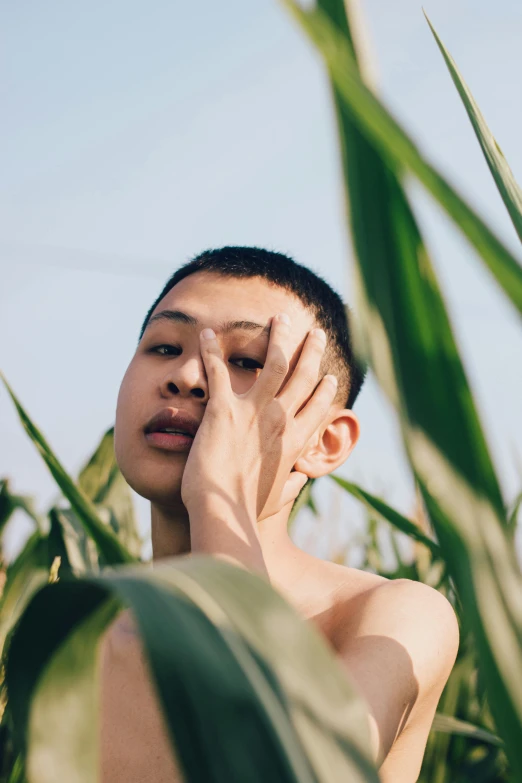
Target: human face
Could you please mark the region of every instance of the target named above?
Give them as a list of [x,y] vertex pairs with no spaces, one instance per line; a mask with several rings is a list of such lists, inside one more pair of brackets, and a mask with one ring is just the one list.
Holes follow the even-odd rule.
[[[199,272],[188,276],[172,288],[158,304],[153,313],[122,381],[118,396],[115,427],[115,450],[117,462],[127,482],[137,493],[159,505],[177,507],[181,502],[181,482],[188,451],[169,451],[146,438],[145,427],[153,416],[164,409],[171,409],[173,414],[181,411],[201,423],[208,400],[208,383],[199,346],[199,334],[204,327],[211,327],[215,331],[223,352],[223,358],[229,369],[232,390],[239,394],[246,393],[255,382],[265,361],[269,338],[263,329],[278,312],[286,312],[291,318],[293,339],[287,380],[296,366],[308,332],[316,325],[297,297],[259,278],[224,278],[215,273]],[[155,316],[165,311],[180,311],[198,320],[197,326]],[[224,332],[221,325],[228,321],[250,321],[261,325],[256,330],[236,329]]]

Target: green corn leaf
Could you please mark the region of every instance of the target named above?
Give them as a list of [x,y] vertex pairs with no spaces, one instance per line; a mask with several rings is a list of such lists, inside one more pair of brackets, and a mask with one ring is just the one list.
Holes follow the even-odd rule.
[[356,484],[347,481],[330,473],[330,478],[373,511],[377,512],[379,516],[388,522],[394,527],[427,547],[432,553],[435,558],[441,558],[441,553],[440,548],[437,543],[425,535],[416,524],[392,508],[383,501],[364,490]]
[[463,102],[493,177],[519,237],[522,241],[522,192],[499,146],[491,132],[472,94],[463,79],[452,57],[445,47],[425,12],[426,18],[439,48],[443,56],[453,81]]
[[139,559],[143,546],[143,542],[139,536],[136,516],[130,489],[122,475],[117,464],[114,449],[114,427],[110,427],[104,435],[94,453],[79,475],[78,484],[88,497],[96,506],[108,510],[111,526],[120,541],[135,558]]
[[93,539],[100,552],[104,557],[107,563],[113,564],[134,562],[136,558],[131,555],[108,526],[103,523],[90,500],[86,496],[75,484],[52,451],[42,434],[30,419],[28,415],[19,402],[4,376],[0,373],[1,378],[15,406],[21,421],[28,435],[37,448],[58,485],[69,502],[88,535]]
[[102,502],[95,506],[101,510],[108,512],[110,526],[120,541],[135,559],[140,559],[143,543],[138,531],[138,525],[130,489],[119,469],[109,486]]
[[[436,170],[423,156],[415,144],[370,88],[361,80],[348,36],[343,35],[341,28],[333,25],[324,12],[318,7],[307,13],[293,0],[281,0],[324,56],[343,111],[350,120],[373,144],[392,169],[407,170],[414,174],[447,213],[473,246],[516,309],[522,314],[522,269],[519,262],[470,205],[462,198],[441,173]],[[368,181],[367,186],[374,194],[379,183]]]
[[17,509],[22,509],[36,524],[39,530],[43,531],[44,526],[41,516],[35,511],[33,498],[26,496],[21,496],[12,494],[9,489],[9,480],[6,478],[0,480],[0,535],[12,515]]
[[354,323],[358,349],[369,361],[380,384],[399,413],[405,447],[439,543],[475,639],[496,725],[504,741],[515,779],[522,778],[522,612],[520,602],[522,579],[508,536],[503,500],[432,266],[400,179],[404,170],[411,170],[433,193],[473,243],[517,307],[522,313],[522,271],[515,260],[471,209],[427,162],[359,76],[351,40],[336,20],[317,7],[308,13],[294,3],[289,3],[295,17],[324,56],[330,76],[339,129],[351,234],[356,258],[355,281],[359,322]]
[[303,488],[294,502],[287,524],[288,529],[290,529],[296,518],[300,510],[305,507],[311,508],[313,514],[317,516],[317,510],[313,501],[311,492],[313,483],[317,480],[313,478],[308,480]]
[[[466,699],[465,686],[470,680],[476,661],[469,655],[461,657],[462,645],[458,659],[445,686],[440,700],[438,704],[439,714],[454,715],[460,702],[471,706],[470,699]],[[430,775],[425,778],[427,782],[441,783],[445,782],[450,783],[447,773],[452,769],[452,759],[448,757],[452,737],[448,733],[435,731],[432,725],[423,761],[423,770],[429,770]]]
[[103,436],[99,444],[90,458],[81,470],[78,477],[78,485],[89,499],[95,503],[102,503],[104,498],[118,471],[114,453],[114,429],[112,426]]
[[69,521],[59,508],[54,507],[49,510],[50,531],[48,538],[49,553],[51,562],[58,556],[61,562],[60,569],[60,576],[69,575],[79,576],[84,573],[89,569],[84,557],[75,531],[72,531]]
[[262,577],[209,556],[177,557],[157,564],[153,571],[145,566],[115,568],[108,574],[71,581],[63,580],[42,589],[31,601],[13,634],[6,663],[6,681],[16,740],[26,755],[26,767],[30,783],[95,783],[97,777],[98,694],[96,645],[121,604],[132,609],[175,753],[187,781],[209,780],[226,783],[287,783],[329,783],[333,780],[379,783],[371,760],[369,727],[366,709],[320,632],[301,617]]
[[23,769],[23,763],[21,757],[18,757],[15,761],[8,778],[6,783],[27,783]]
[[[451,447],[450,461],[463,467],[467,478],[478,481],[500,516],[504,507],[498,483],[458,353],[428,253],[396,172],[361,132],[346,109],[344,94],[333,81],[334,101],[339,125],[352,240],[359,263],[355,271],[359,311],[369,326],[362,334],[358,322],[353,323],[360,347],[377,371],[378,380],[396,407],[405,403],[404,417],[409,420],[418,422],[422,429],[433,429],[436,444]],[[307,32],[314,31],[318,17],[322,28],[334,30],[325,17],[300,11],[300,18]],[[431,366],[427,367],[426,390],[420,394],[417,361],[422,365],[426,354],[432,358]],[[453,436],[456,428],[460,432],[461,440]],[[348,42],[344,41],[344,48],[349,56]]]
[[[84,527],[73,509],[69,508],[56,509],[67,549],[74,573],[77,577],[85,572],[99,572],[103,558],[91,537],[87,535]],[[103,522],[108,524],[108,513],[97,506],[97,511]]]
[[453,716],[436,713],[432,725],[431,730],[433,731],[460,735],[484,741],[497,746],[503,746],[502,740],[494,734],[482,728],[458,719]]
[[522,491],[517,497],[509,513],[508,518],[508,528],[512,536],[514,536],[516,531],[517,524],[519,512],[522,507]]
[[29,537],[19,556],[7,568],[6,580],[0,600],[0,657],[7,638],[29,601],[37,590],[48,581],[50,564],[49,559],[49,551],[47,538],[42,536],[38,530]]

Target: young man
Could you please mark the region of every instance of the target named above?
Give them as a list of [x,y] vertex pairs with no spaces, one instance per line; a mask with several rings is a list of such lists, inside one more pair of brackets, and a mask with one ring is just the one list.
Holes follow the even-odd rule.
[[[422,584],[403,579],[394,581],[316,558],[296,548],[286,532],[292,505],[308,479],[327,475],[343,464],[359,439],[359,423],[352,409],[364,376],[354,359],[344,305],[339,296],[317,275],[283,255],[254,248],[229,247],[203,253],[172,276],[147,314],[136,350],[121,385],[116,412],[115,451],[121,471],[132,489],[151,501],[153,560],[195,552],[216,555],[261,574],[305,617],[321,630],[368,705],[373,752],[383,783],[414,783],[417,779],[430,727],[440,695],[456,659],[459,628],[451,605],[440,593]],[[131,616],[125,611],[105,635],[102,648],[101,780],[105,783],[143,783],[181,780]]]

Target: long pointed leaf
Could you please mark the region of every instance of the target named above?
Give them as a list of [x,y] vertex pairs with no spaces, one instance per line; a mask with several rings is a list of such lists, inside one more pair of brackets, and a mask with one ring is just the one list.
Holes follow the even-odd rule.
[[104,435],[94,453],[81,471],[78,478],[78,485],[92,502],[98,506],[108,510],[110,517],[110,523],[119,540],[134,557],[139,558],[143,544],[138,532],[136,515],[130,489],[122,475],[117,464],[114,449],[114,427],[110,427]]
[[332,82],[341,143],[351,232],[355,250],[357,303],[360,321],[357,325],[358,346],[371,363],[380,384],[399,412],[405,445],[431,521],[475,637],[494,717],[504,740],[514,776],[522,779],[522,604],[522,579],[505,530],[507,526],[499,487],[455,343],[434,272],[400,180],[404,166],[413,171],[460,224],[522,313],[522,270],[485,225],[430,166],[360,78],[349,37],[318,8],[308,13],[292,2],[292,12],[324,56]]
[[426,546],[436,558],[441,558],[441,551],[439,545],[423,533],[416,524],[404,516],[375,496],[362,489],[357,485],[347,481],[337,476],[330,474],[330,478],[368,507],[379,514],[379,515],[397,529]]
[[112,426],[103,436],[95,451],[81,470],[78,477],[78,484],[87,497],[95,503],[101,503],[118,470],[114,454],[114,441],[113,437],[114,429]]
[[494,734],[482,728],[456,718],[452,716],[436,713],[430,730],[445,733],[456,734],[484,741],[497,746],[504,746],[502,740]]
[[354,57],[347,40],[319,8],[307,13],[293,0],[282,0],[326,59],[332,79],[343,105],[343,110],[349,114],[350,118],[373,143],[392,167],[405,168],[415,175],[453,220],[475,249],[516,309],[522,314],[522,269],[519,262],[476,212],[458,193],[447,180],[426,160],[413,141],[371,90],[361,80]]
[[28,435],[37,448],[58,485],[70,503],[80,521],[108,563],[114,564],[135,562],[136,558],[129,553],[109,527],[99,518],[93,505],[85,495],[75,484],[52,451],[41,433],[33,423],[13,392],[2,373],[0,373],[1,378],[15,406],[21,421]]
[[522,242],[522,190],[516,181],[510,168],[499,146],[489,128],[473,96],[467,85],[464,81],[452,57],[445,47],[425,12],[426,18],[439,48],[443,56],[453,81],[462,100],[498,189],[511,218],[519,237]]

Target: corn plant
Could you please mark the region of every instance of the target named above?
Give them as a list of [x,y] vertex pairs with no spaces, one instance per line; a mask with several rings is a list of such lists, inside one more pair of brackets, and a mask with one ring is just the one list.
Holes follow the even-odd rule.
[[[522,663],[522,616],[519,598],[522,580],[510,541],[508,515],[429,254],[403,186],[406,173],[415,175],[465,235],[513,305],[522,313],[522,270],[519,263],[491,229],[423,155],[379,99],[366,77],[359,41],[354,36],[353,5],[336,0],[321,0],[308,11],[289,0],[286,5],[323,58],[329,75],[338,128],[346,195],[347,217],[354,251],[357,321],[353,323],[360,353],[366,358],[398,414],[405,448],[417,483],[475,641],[495,725],[504,743],[513,774],[522,779],[522,688],[518,674]],[[520,222],[520,192],[506,163],[449,55],[437,38],[459,90],[489,164],[517,230]]]
[[[96,780],[96,651],[100,636],[122,606],[133,608],[171,738],[187,780],[376,781],[362,703],[321,638],[258,576],[207,557],[177,558],[153,570],[139,561],[131,512],[113,457],[109,432],[97,460],[91,461],[77,483],[70,478],[11,390],[21,420],[68,501],[69,508],[53,507],[7,571],[0,612],[8,700],[0,735],[11,761],[1,771],[3,783]],[[405,447],[419,493],[418,514],[408,519],[369,491],[337,477],[331,478],[364,504],[369,513],[365,566],[386,575],[420,580],[443,592],[454,604],[461,624],[462,642],[457,663],[443,694],[426,752],[420,780],[439,783],[522,779],[522,615],[519,598],[522,579],[512,546],[520,499],[510,509],[503,498],[429,254],[403,186],[406,174],[417,177],[467,238],[513,306],[522,313],[522,268],[504,244],[422,153],[382,103],[369,82],[350,1],[322,0],[307,10],[290,0],[284,3],[322,57],[327,69],[336,113],[345,186],[347,222],[353,246],[357,320],[351,322],[360,356],[367,361],[397,411]],[[522,225],[520,190],[456,66],[433,31],[518,233]],[[385,571],[376,534],[384,520],[413,541],[414,557],[406,563],[395,546],[396,568]],[[302,507],[317,511],[311,493],[312,482],[294,509],[291,522]],[[4,481],[0,497],[6,509],[14,505]],[[200,730],[210,713],[215,734]],[[247,722],[235,708],[237,698],[248,713]],[[249,610],[254,601],[260,610],[253,619]]]

